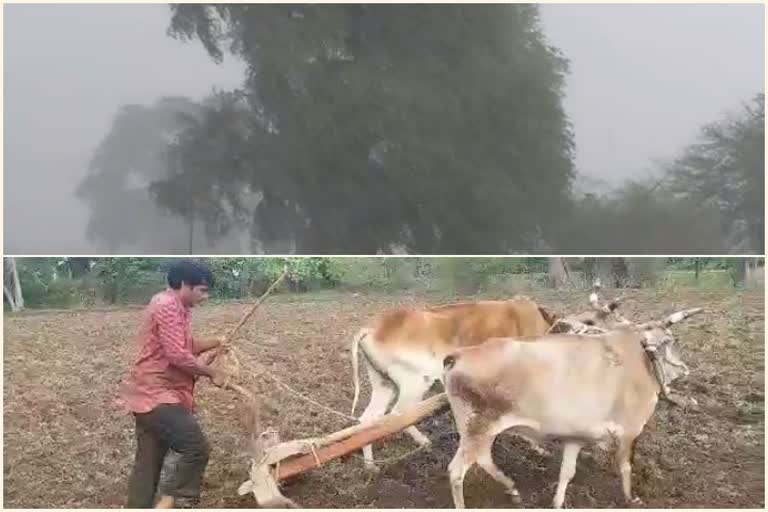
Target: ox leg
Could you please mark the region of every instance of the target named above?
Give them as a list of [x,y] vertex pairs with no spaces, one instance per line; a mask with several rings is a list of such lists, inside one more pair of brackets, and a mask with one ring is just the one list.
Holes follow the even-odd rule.
[[[368,372],[369,379],[371,386],[371,397],[368,405],[362,414],[359,419],[360,423],[364,423],[372,421],[384,415],[390,403],[394,397],[395,392],[382,376],[366,362],[365,366]],[[373,445],[369,444],[363,447],[363,453],[365,465],[367,470],[374,472],[379,470],[374,464],[372,446]]]
[[[421,400],[433,382],[423,377],[409,375],[401,378],[397,375],[392,375],[393,379],[397,382],[399,393],[397,401],[391,412],[400,412],[417,403]],[[428,448],[432,445],[429,438],[414,426],[410,426],[404,430],[421,447]]]
[[466,437],[462,435],[458,449],[448,468],[452,494],[455,508],[460,509],[465,508],[463,489],[463,484],[466,473],[477,460],[476,450],[474,444],[466,441]]
[[618,448],[616,454],[616,460],[619,472],[621,476],[622,484],[622,488],[625,499],[628,504],[637,505],[642,505],[640,498],[632,496],[631,482],[632,462],[634,451],[636,438],[632,438],[622,437],[619,442]]
[[579,453],[582,447],[580,443],[566,442],[564,445],[558,485],[556,491],[553,501],[554,508],[562,508],[565,498],[566,488],[575,474],[576,464]]
[[513,480],[504,474],[502,470],[494,463],[492,456],[492,447],[495,438],[487,435],[478,446],[478,457],[477,462],[492,478],[506,487],[508,493],[516,504],[520,504],[521,500],[520,495]]

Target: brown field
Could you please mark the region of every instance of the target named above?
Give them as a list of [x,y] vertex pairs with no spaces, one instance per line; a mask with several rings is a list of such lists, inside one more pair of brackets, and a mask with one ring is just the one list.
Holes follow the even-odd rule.
[[[110,404],[128,365],[140,308],[114,310],[33,312],[4,316],[4,507],[122,507],[133,454],[133,419]],[[706,312],[676,327],[675,331],[693,374],[675,389],[696,398],[702,408],[687,412],[662,402],[639,442],[633,478],[636,492],[651,508],[708,507],[764,508],[764,291],[677,289],[666,291],[630,290],[621,312],[630,319],[644,320],[685,307],[705,306]],[[446,299],[334,293],[275,297],[263,305],[241,331],[237,341],[243,367],[269,370],[292,387],[327,406],[348,414],[353,392],[347,346],[351,335],[373,314],[397,303],[438,303]],[[282,491],[304,507],[330,508],[343,507],[452,507],[446,469],[458,442],[449,412],[424,421],[421,426],[434,442],[434,448],[383,465],[377,477],[364,474],[359,453],[337,460],[285,483]],[[248,473],[246,434],[239,421],[239,398],[202,381],[197,392],[199,414],[213,449],[204,487],[203,507],[254,508],[253,496],[238,496],[235,492]],[[279,427],[283,440],[329,433],[350,424],[304,402],[264,378],[251,374],[243,380],[264,398],[264,424]],[[559,446],[552,444],[553,457],[538,456],[523,442],[501,436],[494,447],[494,457],[505,472],[517,480],[526,507],[549,507],[559,471]],[[620,483],[610,455],[595,448],[582,452],[566,503],[572,507],[622,507]],[[513,506],[501,487],[480,470],[474,468],[464,481],[468,507],[506,508]],[[202,306],[193,316],[196,333],[218,334],[235,323],[248,304]],[[586,292],[535,292],[530,295],[560,314],[584,308]],[[376,457],[395,459],[415,448],[409,437],[399,434],[375,446]]]

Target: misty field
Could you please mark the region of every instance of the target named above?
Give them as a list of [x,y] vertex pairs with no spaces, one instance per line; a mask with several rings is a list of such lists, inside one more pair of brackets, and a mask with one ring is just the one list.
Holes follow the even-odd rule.
[[[4,503],[6,507],[123,507],[134,447],[132,419],[111,404],[130,361],[140,307],[115,309],[38,311],[4,316]],[[704,307],[706,312],[678,325],[674,330],[692,374],[674,389],[697,400],[701,409],[685,411],[662,402],[638,442],[633,487],[649,508],[693,507],[764,507],[764,290],[709,289],[677,287],[666,290],[626,290],[622,314],[632,320],[646,320],[686,307]],[[369,317],[393,305],[447,302],[446,296],[327,293],[272,296],[241,330],[237,342],[244,370],[255,370],[241,379],[263,397],[264,424],[279,428],[283,440],[329,433],[349,425],[344,420],[301,401],[254,372],[266,368],[294,388],[330,408],[347,413],[353,399],[348,344],[352,335]],[[433,448],[384,464],[378,476],[365,474],[359,453],[331,462],[283,484],[283,493],[305,507],[397,508],[401,507],[452,508],[446,469],[458,443],[450,415],[446,411],[420,425],[434,442]],[[254,508],[253,496],[238,496],[236,490],[248,473],[247,435],[239,420],[240,401],[235,395],[202,382],[197,393],[199,413],[213,450],[204,485],[202,507]],[[549,507],[559,473],[560,451],[556,444],[550,445],[552,457],[535,454],[526,443],[500,436],[494,447],[494,457],[501,468],[518,482],[525,507]],[[595,448],[583,451],[565,503],[572,507],[622,507],[620,481],[611,456]],[[468,507],[503,508],[513,506],[501,487],[476,467],[466,478],[465,491]],[[203,306],[192,315],[196,334],[217,334],[235,325],[248,303]],[[585,308],[585,291],[547,291],[528,294],[560,315]],[[399,434],[374,447],[378,459],[396,459],[416,447],[408,436]],[[363,402],[367,402],[367,381],[363,387]]]

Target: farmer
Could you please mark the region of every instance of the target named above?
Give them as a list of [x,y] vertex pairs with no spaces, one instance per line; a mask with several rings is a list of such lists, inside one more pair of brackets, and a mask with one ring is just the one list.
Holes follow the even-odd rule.
[[130,478],[127,504],[127,508],[152,508],[165,455],[170,448],[179,454],[176,470],[165,493],[176,508],[193,508],[199,501],[201,481],[207,465],[209,454],[208,443],[193,412],[193,393],[195,382],[199,376],[207,376],[217,387],[224,384],[226,376],[222,371],[212,368],[210,364],[217,353],[225,349],[223,337],[200,339],[192,337],[190,326],[190,308],[206,300],[214,280],[211,271],[202,264],[189,261],[180,261],[171,266],[167,275],[169,288],[155,295],[145,310],[138,337],[138,353],[127,379],[122,383],[119,400],[135,417],[137,446],[134,467]]

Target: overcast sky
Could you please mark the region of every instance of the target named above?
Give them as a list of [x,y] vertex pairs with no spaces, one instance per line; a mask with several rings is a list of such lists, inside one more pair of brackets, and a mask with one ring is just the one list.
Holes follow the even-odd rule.
[[[83,234],[88,212],[74,197],[74,188],[87,169],[88,159],[108,130],[117,108],[128,103],[150,104],[163,95],[182,95],[200,99],[213,88],[236,88],[242,81],[243,65],[229,56],[220,66],[213,63],[198,42],[182,43],[166,36],[170,10],[164,5],[10,5],[4,5],[4,232],[6,253],[85,253],[90,250]],[[667,159],[693,140],[702,124],[736,109],[764,87],[764,18],[762,5],[583,5],[542,5],[542,21],[547,37],[572,61],[565,106],[575,128],[578,171],[610,181],[647,173],[656,159]]]

